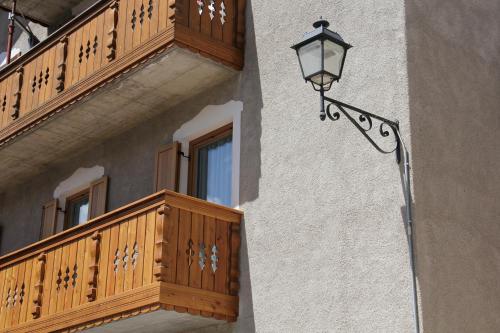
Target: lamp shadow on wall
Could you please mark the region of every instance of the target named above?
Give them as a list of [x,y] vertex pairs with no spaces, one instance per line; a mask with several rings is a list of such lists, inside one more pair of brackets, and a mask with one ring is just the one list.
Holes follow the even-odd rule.
[[498,332],[500,328],[500,289],[498,284],[500,251],[498,240],[500,236],[500,206],[497,201],[500,196],[499,158],[500,120],[498,109],[500,102],[500,23],[497,16],[500,9],[500,2],[459,3],[448,0],[424,0],[419,2],[407,1],[405,5],[407,45],[413,177],[415,205],[414,213],[416,264],[420,298],[421,326],[425,332]]

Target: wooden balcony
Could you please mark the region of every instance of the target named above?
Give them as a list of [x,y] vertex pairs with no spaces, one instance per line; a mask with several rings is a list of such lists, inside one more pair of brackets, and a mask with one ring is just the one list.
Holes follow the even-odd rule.
[[[0,187],[11,180],[18,180],[23,173],[27,177],[33,176],[45,165],[66,155],[70,151],[88,145],[85,139],[99,139],[110,133],[116,133],[137,124],[145,119],[228,79],[243,66],[243,55],[245,16],[245,0],[215,0],[212,7],[207,0],[200,11],[196,0],[106,0],[98,3],[50,36],[44,41],[0,71],[0,183]],[[42,127],[47,130],[37,132]]]
[[138,327],[149,332],[184,331],[209,325],[220,320],[235,321],[238,315],[238,268],[240,237],[239,226],[242,216],[241,212],[169,191],[162,191],[35,244],[0,258],[0,332],[71,332],[91,328],[96,332],[107,332],[118,327],[120,332],[136,332]]

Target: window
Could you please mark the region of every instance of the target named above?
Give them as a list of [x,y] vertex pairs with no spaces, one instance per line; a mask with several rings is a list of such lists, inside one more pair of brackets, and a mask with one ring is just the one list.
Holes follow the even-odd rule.
[[189,182],[190,194],[201,199],[223,205],[230,206],[232,197],[232,123],[221,128],[202,137],[190,142],[190,173]]
[[[65,230],[85,223],[90,220],[99,216],[106,212],[108,177],[103,177],[91,182],[86,189],[75,194],[56,198],[48,202],[43,206],[40,237],[42,239],[52,236],[58,231]],[[59,207],[59,199],[63,201],[64,210]]]
[[81,224],[85,223],[89,218],[89,191],[88,189],[68,198],[66,204],[66,210],[64,229],[68,229]]

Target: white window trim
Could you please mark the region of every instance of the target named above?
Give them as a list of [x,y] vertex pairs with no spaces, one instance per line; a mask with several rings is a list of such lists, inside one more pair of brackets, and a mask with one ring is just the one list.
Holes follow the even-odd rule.
[[[173,141],[177,141],[181,143],[181,149],[187,157],[189,150],[189,142],[230,123],[233,123],[232,140],[232,207],[238,208],[239,204],[240,155],[241,129],[241,114],[243,110],[243,102],[239,101],[231,101],[223,105],[210,105],[201,110],[199,114],[176,130],[173,135]],[[179,192],[187,195],[187,190],[189,162],[186,158],[181,157],[179,187]]]

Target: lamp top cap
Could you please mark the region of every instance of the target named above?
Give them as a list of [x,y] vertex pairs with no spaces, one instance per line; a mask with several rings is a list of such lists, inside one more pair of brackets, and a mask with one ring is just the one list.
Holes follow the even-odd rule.
[[321,19],[313,23],[313,27],[316,29],[322,27],[327,28],[331,25],[330,24],[328,21],[321,18],[319,18]]
[[315,28],[313,31],[307,32],[304,35],[302,41],[292,46],[293,49],[297,50],[301,47],[313,41],[327,39],[348,49],[352,46],[345,42],[339,34],[328,29],[329,25],[329,22],[320,17],[320,20],[314,22],[313,27]]

